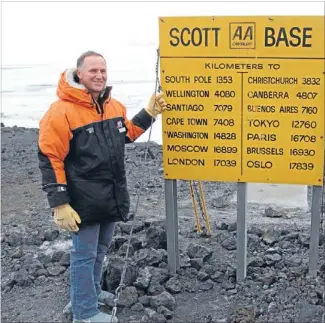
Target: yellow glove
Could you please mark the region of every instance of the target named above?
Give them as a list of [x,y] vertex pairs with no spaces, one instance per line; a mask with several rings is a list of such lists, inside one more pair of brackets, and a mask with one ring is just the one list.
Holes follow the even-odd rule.
[[163,94],[163,92],[159,93],[153,93],[151,97],[147,108],[146,109],[146,110],[149,114],[155,118],[157,118],[157,115],[162,113],[166,108],[166,103],[164,99],[162,98]]
[[79,229],[76,223],[81,223],[81,220],[77,212],[68,204],[63,204],[65,205],[61,205],[54,208],[54,221],[58,227],[62,228],[61,229],[70,231],[77,232]]

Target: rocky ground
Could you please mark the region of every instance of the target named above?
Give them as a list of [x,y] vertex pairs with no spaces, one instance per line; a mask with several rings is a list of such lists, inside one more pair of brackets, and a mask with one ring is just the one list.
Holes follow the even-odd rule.
[[[131,256],[125,280],[126,286],[122,293],[118,306],[118,322],[220,322],[228,323],[279,322],[321,322],[324,311],[325,261],[323,234],[320,241],[318,274],[317,278],[308,277],[310,214],[304,210],[294,209],[280,210],[270,206],[249,205],[247,279],[242,283],[236,283],[236,185],[232,183],[203,183],[204,192],[212,231],[211,237],[196,232],[188,182],[178,181],[178,203],[181,268],[175,276],[168,274],[167,265],[165,218],[165,209],[161,145],[151,144],[152,156],[143,164],[144,144],[132,144],[127,146],[126,159],[129,186],[133,208],[144,173],[150,181],[142,188],[138,213],[135,220],[135,231],[130,250]],[[2,127],[1,168],[2,181],[1,200],[2,204],[1,249],[2,271],[2,322],[69,322],[70,314],[62,312],[69,299],[69,249],[71,242],[67,232],[59,231],[52,221],[46,198],[40,187],[41,182],[37,159],[37,129],[31,129]],[[113,292],[119,281],[131,222],[119,224],[107,258],[103,279],[103,288]],[[107,299],[107,304],[102,307],[102,311],[110,311],[112,303]]]

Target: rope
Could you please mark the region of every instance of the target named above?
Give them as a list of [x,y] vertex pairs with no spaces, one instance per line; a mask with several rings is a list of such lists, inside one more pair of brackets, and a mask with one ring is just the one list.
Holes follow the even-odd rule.
[[196,183],[197,182],[193,181],[193,184],[196,195],[198,200],[198,204],[200,208],[201,212],[201,216],[204,221],[206,221],[204,213],[202,204],[201,200],[200,195],[197,188]]
[[[126,253],[124,263],[124,265],[119,285],[115,291],[114,305],[112,310],[111,323],[113,323],[116,315],[117,309],[117,304],[121,293],[124,286],[124,281],[129,259],[129,250],[133,233],[134,225],[139,203],[142,187],[144,181],[140,181],[140,186],[138,192],[136,204],[131,227],[129,235]],[[157,51],[156,73],[155,92],[155,99],[156,97],[156,93],[161,91],[161,85],[159,79],[159,56],[160,58],[159,47]],[[146,163],[148,154],[152,155],[149,146],[150,141],[152,132],[152,127],[154,118],[152,114],[151,122],[148,139],[146,143],[146,146],[144,158],[144,163]],[[155,110],[155,101],[153,107]],[[148,177],[147,180],[148,183]]]
[[325,177],[325,169],[324,167],[323,178],[324,179],[323,182],[322,190],[321,207],[321,230],[324,234],[325,232],[325,228],[324,224],[325,212],[324,202],[325,188],[325,181],[324,183]]

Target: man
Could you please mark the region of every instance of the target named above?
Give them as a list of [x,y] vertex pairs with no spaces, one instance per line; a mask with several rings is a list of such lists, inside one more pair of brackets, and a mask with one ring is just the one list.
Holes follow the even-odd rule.
[[124,160],[125,143],[133,142],[149,128],[151,124],[166,107],[166,103],[162,97],[162,93],[152,95],[148,107],[142,109],[131,121],[127,119],[125,106],[111,97],[111,87],[106,86],[107,76],[106,62],[103,56],[91,51],[83,54],[77,61],[77,68],[67,70],[61,74],[57,91],[59,100],[53,103],[40,121],[39,136],[39,165],[42,175],[42,188],[47,194],[49,204],[52,209],[55,223],[64,230],[70,230],[72,237],[72,245],[70,261],[70,297],[74,322],[110,322],[111,316],[98,310],[98,304],[103,303],[104,299],[113,295],[102,290],[100,283],[102,274],[104,257],[111,242],[116,221],[127,221],[130,202],[127,187]]

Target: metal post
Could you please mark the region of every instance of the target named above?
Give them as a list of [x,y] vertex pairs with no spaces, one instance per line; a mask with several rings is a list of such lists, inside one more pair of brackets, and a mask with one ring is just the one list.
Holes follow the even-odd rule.
[[318,257],[319,245],[320,223],[321,198],[322,190],[322,186],[313,186],[312,191],[312,197],[311,216],[311,220],[310,243],[310,247],[309,270],[309,275],[315,277],[317,276],[317,267]]
[[237,282],[244,280],[246,277],[247,247],[247,227],[246,223],[247,199],[247,183],[242,183],[238,182],[237,185],[237,273],[236,278]]
[[167,240],[168,263],[168,267],[171,274],[176,274],[176,271],[180,268],[179,255],[178,229],[177,199],[177,180],[171,180],[165,179],[165,200],[166,206]]

